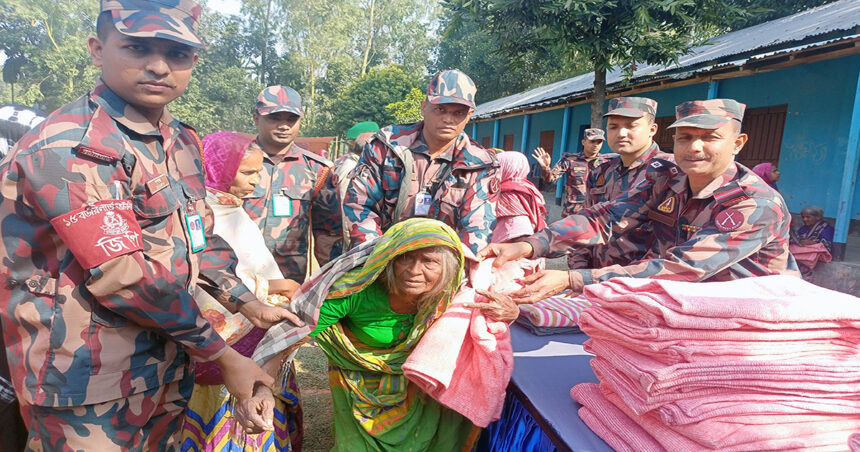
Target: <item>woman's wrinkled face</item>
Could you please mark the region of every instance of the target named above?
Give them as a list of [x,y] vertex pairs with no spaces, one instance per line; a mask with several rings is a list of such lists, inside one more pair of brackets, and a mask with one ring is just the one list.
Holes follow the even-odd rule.
[[802,222],[805,226],[810,227],[814,226],[820,219],[819,217],[810,214],[802,213],[801,212],[801,216]]
[[419,296],[431,290],[439,280],[443,271],[443,254],[438,248],[432,247],[408,252],[396,258],[393,263],[397,289],[402,295]]
[[242,198],[251,194],[260,181],[260,172],[263,167],[263,158],[262,151],[257,149],[245,155],[242,159],[236,175],[230,189],[230,193],[237,197]]

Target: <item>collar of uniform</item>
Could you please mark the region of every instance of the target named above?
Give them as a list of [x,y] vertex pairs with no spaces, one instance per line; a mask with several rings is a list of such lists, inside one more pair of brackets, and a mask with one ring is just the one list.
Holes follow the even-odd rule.
[[288,159],[298,159],[301,154],[301,148],[293,141],[288,147],[277,154],[273,155],[263,152],[264,158],[277,165],[284,161]]
[[713,196],[716,191],[735,180],[738,173],[736,164],[733,162],[723,173],[712,181],[701,190],[694,198],[703,199]]
[[[463,131],[458,138],[448,159],[453,162],[452,166],[454,170],[463,168],[474,169],[498,165],[494,155],[474,142]],[[377,132],[376,137],[389,147],[393,148],[398,146],[409,149],[414,152],[419,152],[413,146],[420,137],[422,142],[423,121],[417,123],[388,126]],[[426,142],[424,146],[426,151]]]
[[[138,134],[143,135],[151,135],[162,136],[161,131],[150,123],[137,109],[114,92],[105,84],[100,77],[90,95],[91,100],[102,108],[117,122]],[[174,119],[165,108],[159,123],[163,125],[173,126]]]
[[660,149],[656,142],[652,141],[652,142],[648,149],[626,168],[629,169],[635,168],[646,163],[656,156],[660,151]]
[[[408,148],[414,153],[419,153],[430,156],[429,149],[424,138],[422,128],[422,133],[419,134]],[[449,162],[451,162],[453,158],[453,152],[460,143],[462,136],[461,136],[450,146],[435,158],[434,160],[443,160]]]

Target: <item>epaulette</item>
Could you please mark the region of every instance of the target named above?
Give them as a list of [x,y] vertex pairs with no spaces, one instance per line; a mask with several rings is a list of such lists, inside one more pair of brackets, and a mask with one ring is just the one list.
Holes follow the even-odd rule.
[[324,165],[328,167],[333,167],[333,162],[326,158],[320,155],[304,149],[298,148],[298,152],[307,158],[315,161]]
[[649,161],[645,177],[652,181],[652,182],[661,177],[672,177],[678,174],[679,170],[676,164],[670,161],[659,158],[654,158]]
[[727,207],[734,205],[742,201],[750,198],[750,197],[742,186],[736,180],[714,191],[714,197],[717,203],[718,204]]

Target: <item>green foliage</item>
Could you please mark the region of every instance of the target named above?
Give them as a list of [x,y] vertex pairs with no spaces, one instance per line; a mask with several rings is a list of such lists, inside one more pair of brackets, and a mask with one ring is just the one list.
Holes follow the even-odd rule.
[[376,68],[354,82],[337,98],[332,107],[333,111],[337,112],[333,119],[331,127],[337,135],[344,133],[348,128],[360,121],[375,121],[381,126],[391,124],[397,121],[395,115],[387,110],[387,105],[403,100],[410,91],[417,87],[417,83],[400,66],[391,66],[384,68]]
[[728,27],[732,30],[737,30],[793,14],[818,6],[834,2],[835,0],[736,0],[737,5],[747,12],[744,16],[731,20]]
[[412,88],[406,95],[403,100],[391,103],[385,106],[386,113],[394,118],[394,123],[411,123],[420,121],[422,118],[420,107],[421,102],[426,98],[426,94],[418,88]]

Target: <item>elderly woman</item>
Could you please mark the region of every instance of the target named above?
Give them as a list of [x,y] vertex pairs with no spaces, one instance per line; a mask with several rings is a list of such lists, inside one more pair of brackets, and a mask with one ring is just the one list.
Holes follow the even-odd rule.
[[[448,226],[436,220],[416,218],[398,223],[376,240],[360,245],[325,267],[298,291],[293,306],[308,323],[317,322],[312,330],[287,326],[280,334],[269,333],[253,355],[258,362],[265,362],[285,348],[300,343],[305,334],[315,338],[329,359],[331,392],[333,401],[335,447],[337,451],[412,450],[446,451],[471,450],[480,431],[468,419],[436,402],[403,375],[402,366],[423,335],[448,307],[463,278],[464,255],[457,234]],[[239,401],[236,414],[266,428],[271,393],[263,389],[252,399]],[[483,310],[488,317],[509,322],[516,318],[518,310],[509,298],[482,291],[491,300]]]
[[[260,301],[275,304],[288,298],[298,286],[296,282],[284,279],[259,230],[241,206],[243,197],[252,193],[259,182],[263,158],[261,149],[249,138],[233,132],[217,132],[203,138],[207,202],[214,213],[214,232],[226,240],[237,255],[236,274],[250,290],[254,291]],[[188,405],[183,426],[181,450],[230,451],[287,451],[300,440],[301,422],[299,415],[298,390],[291,371],[286,390],[280,393],[275,408],[284,421],[275,431],[247,436],[231,417],[230,396],[225,387],[218,367],[210,363],[199,363],[195,368],[195,387]],[[203,314],[228,344],[245,356],[250,356],[265,332],[239,313],[233,314],[202,289],[197,289],[195,298]]]
[[832,226],[823,220],[823,210],[816,206],[807,206],[800,212],[803,225],[797,232],[796,237],[792,237],[789,247],[790,251],[797,261],[803,278],[808,281],[813,281],[813,271],[819,261],[828,262],[833,258],[830,253],[835,230]]
[[492,242],[504,242],[518,237],[527,236],[546,227],[547,210],[543,196],[534,184],[527,179],[530,170],[527,157],[523,154],[518,152],[505,152],[498,155],[500,179],[500,193],[496,211],[497,223],[492,236]]

